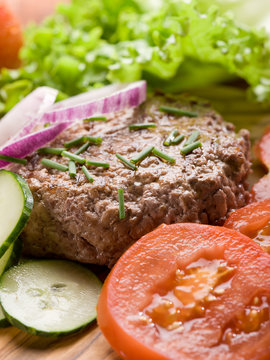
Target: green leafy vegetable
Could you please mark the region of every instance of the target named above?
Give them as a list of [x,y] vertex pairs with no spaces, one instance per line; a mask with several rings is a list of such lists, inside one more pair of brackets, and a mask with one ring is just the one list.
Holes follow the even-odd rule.
[[239,77],[245,80],[250,87],[250,94],[259,101],[270,100],[270,51],[269,38],[265,31],[252,29],[235,22],[231,14],[220,12],[217,6],[208,6],[209,0],[162,0],[158,2],[137,0],[115,0],[113,7],[110,0],[74,0],[69,4],[63,4],[59,6],[56,14],[46,19],[42,25],[32,25],[27,29],[25,44],[21,52],[21,57],[25,66],[17,70],[3,69],[0,78],[0,110],[3,114],[35,87],[43,85],[54,87],[60,90],[59,100],[69,96],[114,82],[133,81],[144,78],[152,88],[161,88],[165,91],[178,91],[207,86]]

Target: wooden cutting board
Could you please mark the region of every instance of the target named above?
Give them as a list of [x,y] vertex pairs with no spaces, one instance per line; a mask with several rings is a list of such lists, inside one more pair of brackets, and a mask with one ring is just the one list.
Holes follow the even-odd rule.
[[78,335],[63,339],[43,338],[29,335],[13,327],[0,330],[0,360],[76,360],[121,360],[119,358],[106,341],[96,324],[93,324],[90,328]]
[[[0,360],[79,360],[122,360],[112,349],[95,323],[89,328],[80,334],[67,338],[61,339],[43,338],[29,335],[13,327],[5,329],[0,329]],[[252,142],[261,137],[264,129],[270,122],[270,111],[258,114],[242,113],[233,113],[229,112],[223,113],[225,120],[235,123],[237,130],[241,128],[248,128],[251,132]],[[250,179],[250,183],[254,183],[262,174],[260,167],[255,162],[255,167]],[[230,107],[230,98],[228,101],[228,110]],[[215,108],[215,101],[212,100]]]

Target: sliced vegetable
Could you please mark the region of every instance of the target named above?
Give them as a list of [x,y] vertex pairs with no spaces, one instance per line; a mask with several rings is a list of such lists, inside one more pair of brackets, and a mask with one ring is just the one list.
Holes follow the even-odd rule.
[[154,148],[154,146],[148,146],[130,160],[130,162],[136,164],[136,165],[142,162],[145,158],[151,154]]
[[38,118],[43,114],[44,110],[53,104],[56,98],[58,91],[49,87],[40,87],[35,90],[20,102],[1,119],[0,124],[0,147],[8,142],[12,142],[16,139],[28,135],[38,123]]
[[86,160],[86,159],[83,158],[78,155],[72,153],[68,151],[64,151],[60,154],[64,157],[69,158],[69,159],[82,165],[85,164]]
[[103,116],[95,116],[85,119],[82,120],[85,122],[101,121],[105,122],[107,121],[107,117]]
[[158,126],[154,123],[143,123],[139,124],[133,124],[129,125],[129,129],[132,130],[139,130],[151,128],[155,128]]
[[257,145],[255,149],[256,154],[262,163],[266,167],[269,172],[270,170],[270,126],[268,126],[265,131],[264,135],[263,136]]
[[192,144],[198,140],[200,136],[200,132],[197,130],[195,131],[193,131],[191,135],[188,138],[184,145],[185,146],[191,145]]
[[65,172],[69,169],[68,166],[61,164],[55,161],[48,159],[44,158],[41,160],[41,164],[48,168],[55,169],[60,171]]
[[76,151],[75,152],[76,155],[79,155],[86,151],[90,145],[90,142],[87,142],[84,144]]
[[173,107],[167,106],[161,106],[160,109],[161,112],[165,112],[166,113],[175,115],[180,116],[194,117],[198,117],[198,113]]
[[128,168],[135,171],[137,170],[137,167],[131,162],[127,159],[125,158],[121,155],[117,153],[116,152],[116,157]]
[[163,225],[143,237],[127,250],[114,267],[105,282],[99,300],[97,309],[99,326],[107,339],[116,352],[128,360],[217,359],[242,359],[269,358],[270,324],[269,312],[270,308],[270,258],[257,244],[247,237],[231,229],[195,224],[174,224],[172,225]]
[[1,154],[0,155],[0,160],[4,161],[8,163],[15,163],[25,165],[27,164],[27,160],[9,156]]
[[186,145],[180,150],[183,155],[187,155],[191,153],[194,150],[200,147],[202,147],[202,143],[199,141],[197,141],[188,145]]
[[6,318],[3,312],[1,306],[0,308],[0,328],[5,328],[11,326],[11,325]]
[[86,163],[86,165],[97,167],[109,168],[110,167],[109,163],[95,161],[89,160]]
[[152,154],[160,158],[161,160],[171,162],[169,163],[174,164],[176,160],[174,160],[176,159],[167,154],[156,148],[155,147],[152,151]]
[[176,137],[178,134],[179,136],[179,131],[176,129],[172,130],[171,132],[164,141],[163,144],[163,145],[168,146],[170,146],[172,142]]
[[64,148],[56,148],[48,147],[44,147],[37,150],[37,152],[41,154],[46,154],[61,155],[63,151],[67,150]]
[[[0,150],[0,154],[19,158],[23,158],[28,155],[32,153],[46,144],[51,141],[71,124],[70,122],[64,122],[56,125],[45,128],[42,130],[31,134],[17,140],[12,143],[5,146]],[[9,163],[0,160],[0,168],[5,166]]]
[[76,176],[76,165],[74,161],[70,160],[68,165],[69,173],[70,177],[75,178]]
[[2,274],[12,266],[17,264],[19,260],[21,254],[22,244],[22,239],[18,238],[12,242],[9,247],[4,254],[4,255],[1,256],[0,261],[0,276],[1,278]]
[[96,304],[102,285],[98,278],[89,270],[75,263],[58,260],[33,260],[24,262],[8,270],[1,279],[0,288],[0,297],[3,310],[9,322],[20,329],[35,335],[53,336],[58,337],[70,334],[81,330],[90,324],[96,317]]
[[0,1],[0,22],[1,26],[0,39],[0,70],[2,67],[15,68],[20,65],[19,52],[20,49],[23,44],[23,36],[20,21],[16,17],[9,7],[8,2],[4,1]]
[[250,204],[233,212],[229,217],[225,223],[224,226],[228,228],[236,230],[247,236],[251,238],[255,241],[266,251],[270,254],[270,198],[265,200],[261,201]]
[[90,183],[93,183],[94,181],[93,177],[91,176],[88,170],[85,166],[82,166],[82,170],[85,176]]
[[27,222],[33,207],[33,198],[30,190],[26,182],[18,175],[6,170],[0,170],[0,230],[0,257],[2,257],[11,245],[18,237]]
[[125,217],[125,212],[124,195],[124,190],[120,188],[119,190],[118,188],[118,193],[119,209],[119,216],[120,220],[123,220]]
[[84,93],[67,99],[57,103],[49,110],[45,111],[40,121],[43,124],[48,122],[53,123],[57,123],[65,121],[83,120],[97,113],[101,114],[113,112],[121,110],[125,108],[133,107],[138,105],[145,101],[146,97],[146,81],[139,81],[131,83],[111,85]]
[[251,201],[254,202],[261,201],[266,199],[270,199],[270,173],[264,176],[254,185],[253,186],[251,190]]
[[257,156],[268,171],[268,174],[262,177],[259,181],[259,182],[254,185],[253,186],[251,190],[251,201],[259,201],[270,198],[270,126],[268,126],[265,131],[264,135],[255,147],[255,152]]

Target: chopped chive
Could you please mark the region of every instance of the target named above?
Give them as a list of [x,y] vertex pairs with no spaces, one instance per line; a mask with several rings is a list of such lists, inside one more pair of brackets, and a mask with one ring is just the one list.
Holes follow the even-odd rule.
[[176,160],[170,156],[168,155],[156,148],[154,148],[152,152],[154,155],[162,159],[171,163],[172,164],[174,164]]
[[177,129],[173,129],[175,130],[172,130],[170,134],[168,136],[163,143],[163,145],[168,146],[170,146],[173,139],[178,135],[179,135],[179,133]]
[[98,137],[86,136],[84,137],[85,141],[87,141],[91,143],[98,144],[98,145],[102,143],[102,138]]
[[178,136],[174,139],[171,141],[171,145],[177,145],[183,141],[185,137],[184,135],[180,135]]
[[119,188],[121,189],[118,189],[118,193],[119,209],[119,216],[120,220],[124,219],[125,217],[125,212],[124,197],[124,193],[123,189]]
[[120,154],[116,153],[116,157],[125,165],[130,169],[135,170],[133,171],[137,170],[137,167],[132,163],[128,160],[126,159],[122,156]]
[[75,176],[76,178],[76,165],[74,161],[70,160],[69,163],[68,168],[69,166],[69,173],[70,177],[74,178]]
[[193,143],[186,146],[185,146],[180,150],[183,155],[186,155],[190,153],[195,149],[199,147],[202,147],[202,145],[200,141],[197,141]]
[[44,128],[48,127],[52,124],[49,122],[48,122],[44,124]]
[[102,139],[100,137],[84,136],[83,136],[76,139],[74,139],[65,143],[64,146],[67,148],[69,148],[84,144],[84,143],[88,142],[96,144],[100,144],[102,143]]
[[169,114],[173,114],[183,116],[194,117],[198,117],[198,113],[185,110],[180,109],[178,108],[166,106],[161,106],[159,110],[162,112],[168,113]]
[[77,155],[67,151],[64,151],[60,154],[64,157],[66,157],[76,162],[77,162],[82,165],[83,163],[84,165],[86,161],[87,160]]
[[5,155],[1,154],[0,155],[0,160],[2,160],[8,162],[16,163],[20,164],[25,165],[27,164],[27,160],[25,159],[18,158]]
[[88,170],[85,166],[82,166],[82,170],[85,176],[90,183],[94,182],[94,180],[90,174]]
[[65,151],[65,148],[54,148],[48,147],[44,147],[37,150],[37,152],[41,154],[48,154],[61,155],[62,152]]
[[129,129],[132,130],[137,130],[151,128],[155,128],[158,126],[154,123],[144,123],[140,124],[133,124],[129,125]]
[[86,165],[96,166],[94,167],[100,167],[109,168],[110,164],[109,166],[109,163],[101,162],[92,161],[88,161],[87,160]]
[[75,154],[78,155],[82,154],[83,152],[87,150],[90,145],[90,142],[87,142],[81,146],[76,152],[75,150]]
[[107,117],[103,116],[96,116],[88,118],[87,118],[82,121],[87,122],[98,121],[102,121],[106,122],[107,121]]
[[60,171],[63,171],[64,172],[68,170],[68,166],[63,165],[57,162],[47,159],[43,158],[41,161],[41,163],[45,166],[49,168],[56,169]]
[[87,141],[84,136],[77,138],[64,143],[65,148],[69,148],[80,145],[84,144]]
[[193,131],[191,135],[189,137],[184,145],[184,147],[194,143],[200,136],[200,132],[198,130],[194,130],[196,131]]
[[151,153],[154,148],[154,146],[150,146],[148,147],[143,150],[130,160],[130,162],[136,164],[136,165],[142,161]]

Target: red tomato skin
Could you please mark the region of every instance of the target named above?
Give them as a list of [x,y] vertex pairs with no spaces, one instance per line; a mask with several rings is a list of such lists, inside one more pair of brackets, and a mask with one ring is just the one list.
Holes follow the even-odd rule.
[[19,55],[19,51],[23,43],[23,38],[20,23],[8,7],[5,2],[0,0],[0,25],[1,23],[0,32],[0,67],[15,68],[20,65]]
[[264,200],[270,198],[270,174],[268,174],[264,176],[252,187],[251,192],[251,202],[256,202]]
[[270,126],[268,126],[265,131],[264,135],[263,136],[257,145],[255,151],[257,155],[260,160],[268,170],[270,166]]
[[[151,287],[164,281],[164,274],[173,272],[180,266],[188,265],[199,253],[203,257],[206,252],[218,257],[223,253],[226,258],[233,258],[234,262],[244,267],[241,277],[243,294],[239,291],[238,285],[230,291],[228,303],[233,311],[255,291],[250,288],[254,282],[270,295],[270,257],[252,240],[236,231],[219,227],[195,224],[175,224],[170,226],[164,225],[146,235],[132,246],[120,259],[111,272],[105,283],[98,303],[97,312],[98,325],[113,348],[123,359],[132,360],[240,360],[261,360],[270,358],[270,331],[268,338],[263,337],[259,347],[253,342],[244,354],[221,353],[219,347],[216,351],[211,344],[214,340],[214,331],[209,339],[209,349],[204,354],[196,352],[198,348],[195,339],[190,348],[194,354],[190,355],[184,351],[170,353],[165,351],[168,344],[159,347],[160,351],[150,346],[147,342],[152,335],[147,333],[140,334],[141,328],[134,329],[128,325],[127,315],[138,306],[142,308],[149,303],[149,293]],[[223,321],[231,310],[223,307],[223,313],[218,316],[218,321]],[[177,349],[177,343],[169,342],[170,348]],[[180,255],[184,250],[184,246],[188,246],[185,257]],[[179,240],[179,236],[183,238],[184,245]],[[238,292],[237,295],[232,293],[236,288]],[[237,301],[233,300],[236,295]]]
[[245,235],[252,237],[254,233],[264,227],[270,220],[270,198],[262,201],[256,202],[248,205],[235,211],[229,216],[224,225],[225,227],[236,230],[240,232]]

